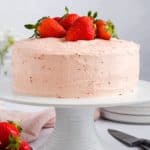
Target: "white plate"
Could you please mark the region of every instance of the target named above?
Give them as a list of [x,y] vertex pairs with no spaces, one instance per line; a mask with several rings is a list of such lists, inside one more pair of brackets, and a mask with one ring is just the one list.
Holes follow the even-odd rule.
[[102,110],[107,111],[114,113],[124,114],[129,115],[150,115],[150,107],[148,103],[148,106],[145,106],[141,104],[141,106],[139,105],[136,106],[136,105],[132,107],[132,106],[125,107],[121,106],[120,107],[116,107],[106,108]]
[[128,115],[124,114],[114,113],[107,111],[102,111],[102,112],[101,116],[106,119],[113,121],[119,122],[121,123],[136,124],[150,124],[150,115]]

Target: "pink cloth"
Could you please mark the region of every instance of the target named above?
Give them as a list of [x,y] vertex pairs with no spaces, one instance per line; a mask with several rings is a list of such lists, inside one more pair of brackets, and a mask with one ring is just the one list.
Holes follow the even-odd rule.
[[51,109],[46,109],[42,111],[36,112],[27,112],[13,111],[2,109],[0,111],[0,121],[4,121],[11,120],[20,122],[23,129],[22,136],[23,139],[29,142],[32,142],[37,139],[39,135],[42,128],[53,128],[55,124],[55,112],[54,108],[49,108]]
[[[13,111],[4,109],[0,109],[0,121],[5,121],[9,120],[18,121],[20,122],[23,129],[22,135],[22,139],[27,140],[25,141],[31,142],[35,141],[39,136],[40,133],[43,128],[53,128],[55,125],[55,112],[54,108],[50,108],[42,111],[36,112],[27,112]],[[95,119],[98,119],[100,116],[100,111],[98,110],[95,114]]]

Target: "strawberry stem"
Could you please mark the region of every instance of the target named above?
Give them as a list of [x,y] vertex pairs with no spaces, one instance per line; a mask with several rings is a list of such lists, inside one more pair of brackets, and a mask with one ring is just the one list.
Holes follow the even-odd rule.
[[94,20],[96,17],[97,19],[98,14],[96,11],[93,15]]
[[94,19],[96,19],[98,15],[98,13],[96,12],[93,13],[92,11],[88,11],[88,17],[90,17]]
[[69,10],[67,6],[65,6],[65,14],[60,18],[64,18],[69,14]]
[[92,11],[88,11],[88,17],[91,17],[92,15]]
[[66,15],[67,14],[69,14],[69,10],[67,6],[65,6]]

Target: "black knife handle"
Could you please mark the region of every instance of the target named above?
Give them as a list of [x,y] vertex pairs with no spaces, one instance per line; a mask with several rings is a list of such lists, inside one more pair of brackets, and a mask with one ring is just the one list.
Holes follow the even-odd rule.
[[150,140],[144,139],[143,140],[142,144],[146,145],[150,147]]
[[141,143],[140,148],[142,148],[142,150],[150,150],[150,147],[149,147],[145,145],[142,145]]

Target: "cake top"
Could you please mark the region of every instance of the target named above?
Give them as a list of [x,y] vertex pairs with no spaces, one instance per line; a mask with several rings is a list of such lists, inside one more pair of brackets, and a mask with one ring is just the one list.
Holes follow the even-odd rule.
[[118,53],[123,54],[128,52],[127,50],[134,52],[138,45],[136,43],[118,39],[118,38],[114,24],[110,20],[106,21],[102,19],[97,18],[97,12],[92,13],[90,10],[86,16],[82,16],[76,13],[69,13],[68,7],[64,7],[66,12],[63,16],[55,17],[44,17],[40,19],[34,24],[26,24],[25,26],[27,29],[34,30],[34,33],[32,37],[26,40],[21,41],[16,43],[14,47],[19,48],[26,50],[30,49],[34,53],[48,54],[65,55],[79,54],[84,55],[99,55],[102,53]]
[[62,37],[67,41],[90,40],[92,40],[97,38],[100,39],[109,40],[112,38],[118,38],[114,24],[110,20],[106,21],[103,19],[97,18],[98,14],[97,12],[92,13],[92,11],[89,11],[87,15],[83,16],[76,13],[69,13],[69,10],[66,6],[65,9],[66,13],[62,16],[56,17],[43,17],[40,19],[34,24],[27,24],[26,23],[25,28],[32,30],[34,30],[34,35],[33,33],[32,37],[39,38],[44,38],[51,37],[62,38]]
[[[96,39],[88,41],[84,40],[80,40],[75,42],[65,41],[65,39],[63,38],[40,38],[38,39],[29,39],[20,41],[15,43],[15,48],[27,50],[26,51],[28,54],[28,48],[30,51],[31,49],[33,53],[49,54],[64,55],[79,54],[84,55],[99,55],[102,53],[110,54],[110,52],[115,53],[119,53],[123,54],[123,52],[127,53],[128,48],[130,53],[133,52],[134,54],[134,48],[136,51],[138,46],[139,48],[139,45],[133,42],[113,38],[110,40],[109,41],[100,39]],[[131,50],[132,48],[132,52]]]

